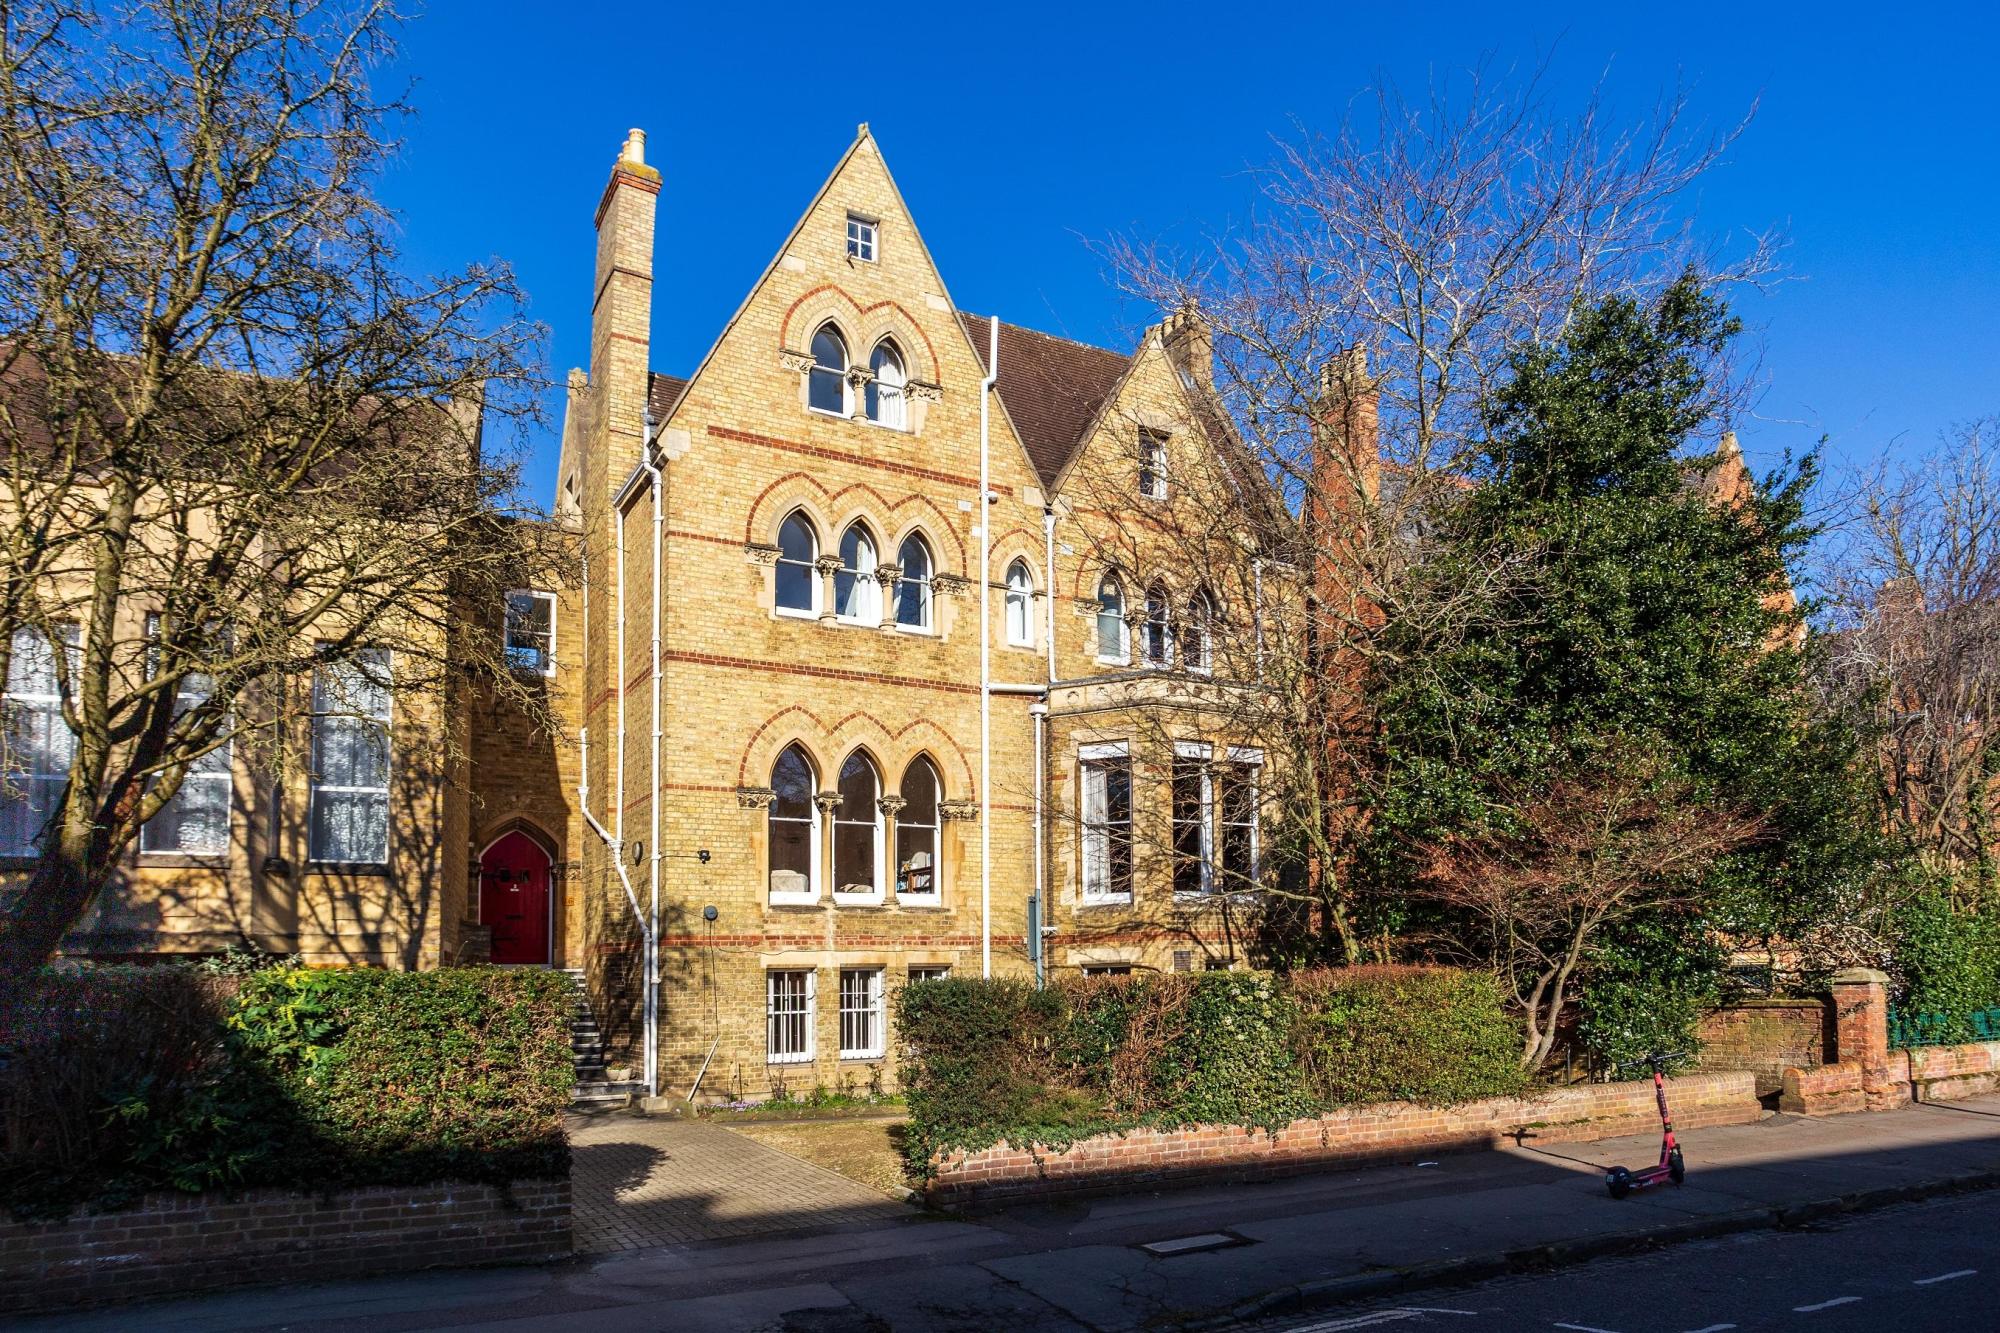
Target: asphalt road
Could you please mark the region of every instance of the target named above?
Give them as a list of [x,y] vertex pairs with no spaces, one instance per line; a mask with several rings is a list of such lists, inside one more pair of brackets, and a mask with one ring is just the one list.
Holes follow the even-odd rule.
[[1240,1333],[1330,1333],[1379,1328],[1420,1333],[1516,1333],[1755,1333],[1762,1329],[1790,1333],[1985,1333],[2000,1329],[2000,1193],[1983,1193],[1867,1213],[1838,1223],[1783,1232],[1759,1232],[1541,1274],[1497,1279],[1474,1287],[1429,1291],[1400,1300],[1240,1325]]

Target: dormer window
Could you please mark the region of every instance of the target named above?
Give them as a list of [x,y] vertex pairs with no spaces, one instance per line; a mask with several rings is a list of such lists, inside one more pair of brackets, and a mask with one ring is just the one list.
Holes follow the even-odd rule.
[[849,257],[865,262],[875,262],[877,255],[877,222],[852,214],[848,214],[846,224],[846,250]]
[[842,416],[852,415],[851,388],[848,378],[848,355],[845,341],[831,323],[821,327],[812,340],[813,363],[809,373],[809,407],[814,410]]

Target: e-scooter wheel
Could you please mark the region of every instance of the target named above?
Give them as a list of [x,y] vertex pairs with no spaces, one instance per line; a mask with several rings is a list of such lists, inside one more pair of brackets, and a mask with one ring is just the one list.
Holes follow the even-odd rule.
[[1605,1183],[1612,1198],[1618,1201],[1626,1198],[1632,1190],[1632,1178],[1629,1170],[1621,1166],[1612,1168],[1607,1174]]
[[1685,1180],[1686,1170],[1681,1151],[1676,1147],[1669,1156],[1668,1167],[1669,1177],[1676,1186],[1680,1185]]

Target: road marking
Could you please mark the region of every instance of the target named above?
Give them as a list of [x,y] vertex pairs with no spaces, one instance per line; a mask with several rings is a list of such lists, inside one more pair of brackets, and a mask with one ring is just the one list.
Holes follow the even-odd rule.
[[1418,1312],[1404,1309],[1386,1309],[1350,1318],[1297,1327],[1286,1333],[1338,1333],[1342,1330],[1356,1329],[1418,1317]]
[[1698,1330],[1692,1330],[1691,1333],[1723,1333],[1727,1330],[1735,1330],[1738,1326],[1733,1323],[1717,1323]]
[[1923,1286],[1975,1275],[1978,1270],[1972,1269],[1954,1271],[1924,1279],[1914,1280],[1913,1285]]
[[1441,1307],[1402,1307],[1408,1311],[1414,1313],[1439,1313],[1464,1316],[1475,1316],[1479,1312]]
[[1843,1296],[1815,1304],[1793,1307],[1793,1312],[1800,1313],[1812,1313],[1847,1304],[1859,1302],[1862,1298],[1857,1296]]
[[1566,1323],[1555,1323],[1554,1327],[1561,1329],[1572,1330],[1576,1333],[1614,1333],[1614,1331],[1588,1326]]

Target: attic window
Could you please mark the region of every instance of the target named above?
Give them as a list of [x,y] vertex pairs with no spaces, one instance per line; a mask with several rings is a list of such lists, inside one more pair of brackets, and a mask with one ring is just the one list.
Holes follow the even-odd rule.
[[874,262],[877,257],[877,222],[849,213],[846,222],[846,252],[851,257],[866,262]]
[[1145,499],[1162,500],[1167,499],[1167,471],[1166,440],[1154,432],[1142,430],[1139,436],[1139,492]]

